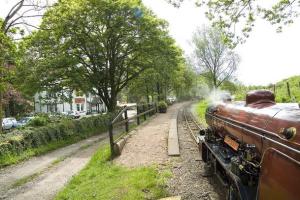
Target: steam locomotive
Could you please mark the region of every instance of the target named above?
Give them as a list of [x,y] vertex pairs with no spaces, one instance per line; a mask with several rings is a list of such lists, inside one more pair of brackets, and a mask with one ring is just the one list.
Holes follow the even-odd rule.
[[256,199],[269,200],[284,199],[291,200],[300,199],[300,110],[298,104],[279,103],[275,104],[275,96],[271,91],[263,90],[248,92],[245,102],[234,102],[229,98],[208,107],[206,111],[206,120],[209,128],[200,131],[199,138],[199,147],[202,155],[202,159],[206,164],[207,173],[216,175],[228,189],[227,196],[228,199],[240,199],[251,200]]

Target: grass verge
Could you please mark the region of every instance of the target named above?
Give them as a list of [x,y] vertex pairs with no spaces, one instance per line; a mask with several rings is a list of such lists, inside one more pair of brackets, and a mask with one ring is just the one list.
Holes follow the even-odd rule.
[[199,121],[205,126],[207,126],[205,118],[205,114],[207,106],[208,106],[208,102],[204,100],[200,101],[199,103],[197,103],[196,107],[196,111]]
[[131,169],[124,167],[115,165],[109,161],[110,153],[108,146],[105,146],[100,148],[92,158],[88,165],[77,175],[76,175],[64,189],[58,193],[55,199],[58,200],[65,200],[69,199],[76,200],[87,199],[85,200],[94,199],[99,199],[108,200],[112,199],[117,200],[128,200],[151,199],[158,199],[166,196],[168,194],[165,190],[165,182],[170,175],[168,172],[160,172],[154,167],[143,167]]

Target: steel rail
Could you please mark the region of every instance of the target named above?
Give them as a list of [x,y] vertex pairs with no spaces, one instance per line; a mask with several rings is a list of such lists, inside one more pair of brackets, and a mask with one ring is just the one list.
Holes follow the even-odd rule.
[[184,118],[189,130],[189,132],[196,144],[198,144],[197,138],[194,133],[195,131],[191,128],[191,124],[188,122],[192,122],[198,129],[199,127],[199,131],[201,129],[199,124],[194,120],[190,112],[190,115],[189,115],[191,119],[188,119],[186,112],[187,112],[185,108],[183,111]]

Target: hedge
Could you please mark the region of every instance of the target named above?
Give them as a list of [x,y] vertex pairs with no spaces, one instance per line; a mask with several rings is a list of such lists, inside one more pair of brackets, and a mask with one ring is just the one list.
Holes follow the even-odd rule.
[[58,123],[51,123],[45,126],[41,127],[27,127],[23,129],[16,130],[0,137],[0,160],[3,160],[6,156],[19,155],[24,151],[28,149],[36,148],[58,141],[75,138],[86,138],[95,134],[103,132],[107,130],[108,124],[110,117],[109,115],[102,115],[98,116],[94,116],[77,120],[64,120]]

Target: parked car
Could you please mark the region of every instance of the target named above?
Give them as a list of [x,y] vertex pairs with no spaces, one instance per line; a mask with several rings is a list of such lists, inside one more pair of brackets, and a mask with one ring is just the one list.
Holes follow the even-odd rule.
[[81,115],[80,114],[78,111],[68,111],[67,114],[69,116],[72,118],[76,119],[80,118]]
[[77,111],[80,116],[86,116],[87,114],[87,112],[85,111]]
[[17,122],[16,118],[12,117],[6,119],[12,120],[11,121],[13,124],[13,126],[11,127],[16,128],[18,126],[18,122]]
[[10,118],[3,118],[2,123],[2,129],[4,130],[8,130],[12,128],[13,128],[14,123],[13,122]]
[[20,119],[17,123],[17,127],[21,127],[26,125],[35,117],[24,117]]

